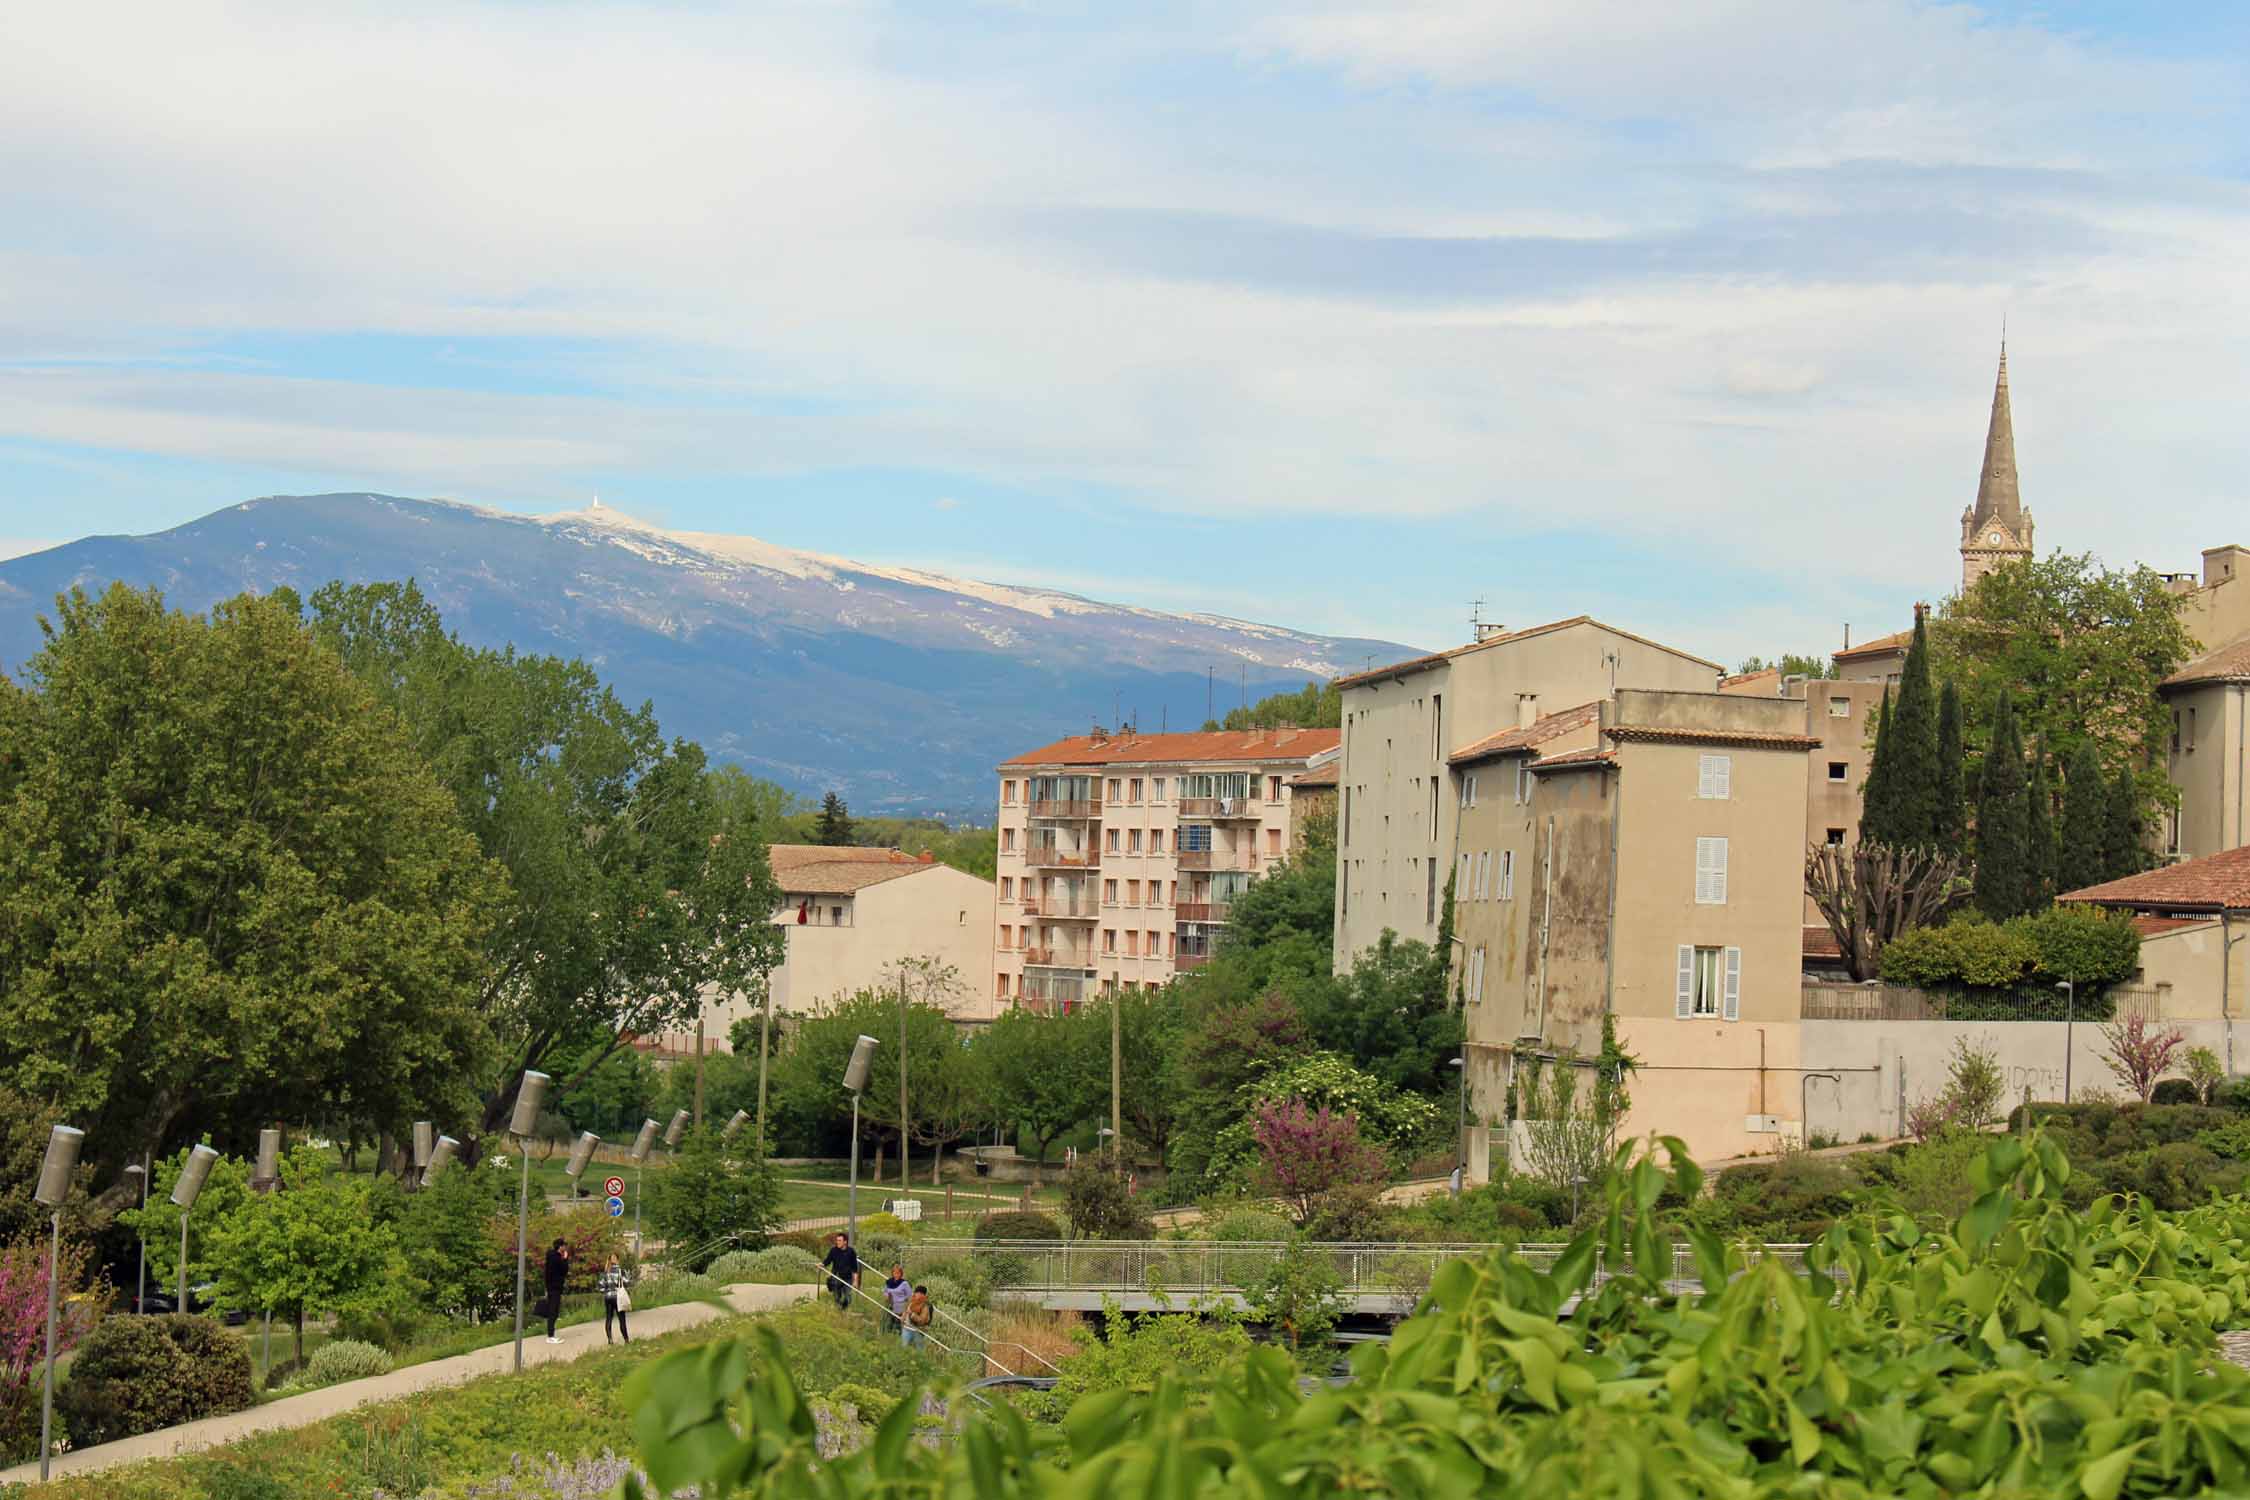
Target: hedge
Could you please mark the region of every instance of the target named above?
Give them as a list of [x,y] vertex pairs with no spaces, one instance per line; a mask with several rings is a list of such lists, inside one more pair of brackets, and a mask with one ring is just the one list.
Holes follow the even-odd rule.
[[177,1315],[127,1316],[105,1320],[78,1351],[55,1401],[74,1446],[85,1447],[249,1407],[256,1399],[248,1344],[209,1317]]
[[1901,934],[1882,950],[1881,977],[1889,983],[1927,989],[2013,990],[2027,985],[2048,986],[2066,979],[2086,988],[2122,982],[2138,969],[2140,937],[2128,919],[2090,908],[2059,906],[2034,915],[2016,917],[1998,925],[1974,916]]

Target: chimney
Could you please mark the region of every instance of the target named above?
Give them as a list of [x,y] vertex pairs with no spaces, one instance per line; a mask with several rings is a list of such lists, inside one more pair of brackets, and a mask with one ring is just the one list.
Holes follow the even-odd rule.
[[934,854],[926,849],[918,855],[917,863],[925,865],[934,863]]
[[1539,718],[1537,694],[1519,693],[1517,698],[1518,712],[1518,728],[1527,728]]
[[1091,728],[1089,738],[1091,743],[1095,745],[1103,745],[1107,743],[1109,737],[1105,728],[1096,722]]
[[1913,607],[1913,617],[1916,623],[1921,623],[1926,620],[1929,609],[1929,605],[1925,602],[1917,602]]

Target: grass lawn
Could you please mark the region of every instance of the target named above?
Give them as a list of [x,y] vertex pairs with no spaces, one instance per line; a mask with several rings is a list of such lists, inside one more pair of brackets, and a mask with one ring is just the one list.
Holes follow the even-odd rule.
[[[630,1419],[618,1393],[634,1366],[668,1349],[740,1334],[760,1319],[743,1317],[595,1353],[565,1365],[544,1366],[372,1406],[289,1432],[263,1434],[202,1455],[151,1462],[24,1490],[20,1500],[292,1500],[313,1496],[363,1499],[377,1488],[394,1497],[432,1494],[454,1500],[510,1474],[520,1460],[530,1469],[544,1468],[549,1454],[567,1464],[631,1450]],[[950,1373],[940,1364],[869,1333],[866,1324],[816,1304],[761,1316],[780,1330],[795,1378],[813,1395],[849,1381],[900,1395],[917,1383],[943,1381]],[[550,1491],[531,1488],[503,1492],[542,1496]]]

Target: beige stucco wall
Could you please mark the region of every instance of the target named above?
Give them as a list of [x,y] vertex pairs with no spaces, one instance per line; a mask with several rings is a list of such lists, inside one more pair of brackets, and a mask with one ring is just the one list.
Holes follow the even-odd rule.
[[1437,922],[1428,897],[1433,874],[1439,888],[1457,859],[1446,760],[1452,751],[1525,721],[1525,716],[1555,712],[1603,697],[1612,684],[1711,691],[1719,675],[1712,665],[1591,622],[1463,652],[1424,669],[1348,683],[1343,687],[1344,738],[1339,809],[1338,913],[1335,963],[1340,970],[1388,929],[1425,942],[1435,941]]
[[[2136,989],[2160,989],[2165,993],[2164,1016],[2186,1020],[2220,1019],[2229,1012],[2240,1018],[2250,997],[2250,963],[2250,922],[2237,918],[2223,926],[2217,919],[2144,937],[2141,947],[2139,976],[2132,982]],[[2229,936],[2234,940],[2224,969],[2221,956]]]
[[[1682,1138],[1695,1158],[1703,1161],[1770,1152],[1799,1137],[1799,1022],[1763,1020],[1733,1023],[1620,1016],[1617,1029],[1621,1044],[1641,1062],[1627,1084],[1632,1106],[1619,1132],[1625,1138],[1653,1132]],[[1781,1128],[1770,1133],[1745,1128],[1752,1115],[1770,1116]]]
[[2250,632],[2250,583],[2240,576],[2250,572],[2250,551],[2231,544],[2204,550],[2201,587],[2188,594],[2182,605],[2180,620],[2201,651],[2211,651]]
[[2245,815],[2243,786],[2250,767],[2250,691],[2241,684],[2211,683],[2171,690],[2165,697],[2177,726],[2177,748],[2168,749],[2168,773],[2181,794],[2177,817],[2178,850],[2181,858],[2196,858],[2238,847],[2250,838],[2250,818]]

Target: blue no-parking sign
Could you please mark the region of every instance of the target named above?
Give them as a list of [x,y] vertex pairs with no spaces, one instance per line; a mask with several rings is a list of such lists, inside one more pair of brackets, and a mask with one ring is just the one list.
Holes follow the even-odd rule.
[[607,1213],[612,1217],[619,1217],[623,1215],[625,1204],[621,1196],[610,1196],[606,1201]]

